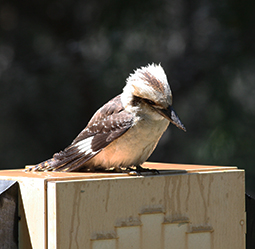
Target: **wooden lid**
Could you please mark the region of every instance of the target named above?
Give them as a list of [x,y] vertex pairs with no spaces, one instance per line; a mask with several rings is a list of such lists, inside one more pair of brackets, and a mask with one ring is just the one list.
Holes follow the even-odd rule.
[[[111,178],[132,176],[136,176],[135,174],[121,173],[107,173],[109,172],[104,173],[98,172],[94,173],[86,172],[27,172],[23,169],[16,169],[14,170],[4,170],[0,171],[0,178],[5,180],[20,178],[36,178],[47,179],[48,181],[52,181],[67,180],[71,179],[75,180],[97,178]],[[202,165],[180,164],[157,163],[153,162],[146,162],[142,165],[144,168],[148,168],[158,170],[160,174],[175,174],[196,173],[200,173],[214,171],[224,171],[237,170],[237,167],[231,166],[212,166]],[[141,176],[150,175],[155,175],[150,172],[145,172],[141,174]]]

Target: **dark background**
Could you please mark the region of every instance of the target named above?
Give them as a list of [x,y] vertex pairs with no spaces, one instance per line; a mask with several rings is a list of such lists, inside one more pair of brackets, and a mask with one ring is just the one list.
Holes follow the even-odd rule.
[[109,1],[95,0],[72,1],[68,0],[57,1],[51,0],[38,1],[2,0],[0,4],[0,168],[22,168],[27,164],[34,164],[51,157],[53,153],[65,148],[85,126],[95,111],[108,100],[121,92],[127,76],[136,68],[152,62],[161,63],[168,77],[174,96],[174,107],[187,129],[187,134],[171,125],[161,140],[159,145],[149,160],[154,161],[194,164],[225,165],[234,165],[246,170],[247,191],[255,194],[255,172],[254,168],[255,156],[255,40],[255,1],[215,0],[148,0],[144,1],[124,0],[113,0]]

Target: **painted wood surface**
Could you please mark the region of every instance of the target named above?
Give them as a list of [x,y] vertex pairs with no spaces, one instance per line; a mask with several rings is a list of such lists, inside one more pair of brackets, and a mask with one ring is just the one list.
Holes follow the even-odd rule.
[[233,167],[228,167],[189,165],[154,164],[148,163],[147,167],[159,169],[162,174],[158,175],[138,176],[130,176],[126,174],[53,173],[52,172],[26,173],[20,170],[8,171],[0,171],[0,179],[15,179],[19,181],[20,187],[20,248],[52,249],[79,248],[95,249],[99,248],[124,249],[129,248],[164,249],[179,248],[191,249],[195,248],[216,249],[227,248],[236,249],[245,248],[245,204],[244,171]]

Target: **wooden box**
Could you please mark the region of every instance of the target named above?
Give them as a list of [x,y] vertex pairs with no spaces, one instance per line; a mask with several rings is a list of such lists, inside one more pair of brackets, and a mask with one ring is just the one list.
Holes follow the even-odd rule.
[[6,170],[0,171],[0,179],[18,180],[20,189],[19,212],[19,248],[24,249],[32,248],[37,249],[74,249],[78,248],[93,249],[195,249],[238,249],[245,248],[245,238],[246,226],[245,203],[244,171],[233,167],[225,167],[150,163],[146,163],[142,166],[160,170],[160,175],[132,176],[127,174],[93,173],[63,173],[45,172],[27,173],[22,170]]

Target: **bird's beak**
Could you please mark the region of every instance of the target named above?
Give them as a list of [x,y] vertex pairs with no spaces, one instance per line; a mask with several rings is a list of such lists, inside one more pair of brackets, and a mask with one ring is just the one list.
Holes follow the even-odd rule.
[[185,127],[180,120],[178,116],[172,106],[169,105],[167,109],[165,109],[155,108],[157,112],[167,119],[173,124],[179,128],[180,129],[181,129],[186,132],[186,128]]

